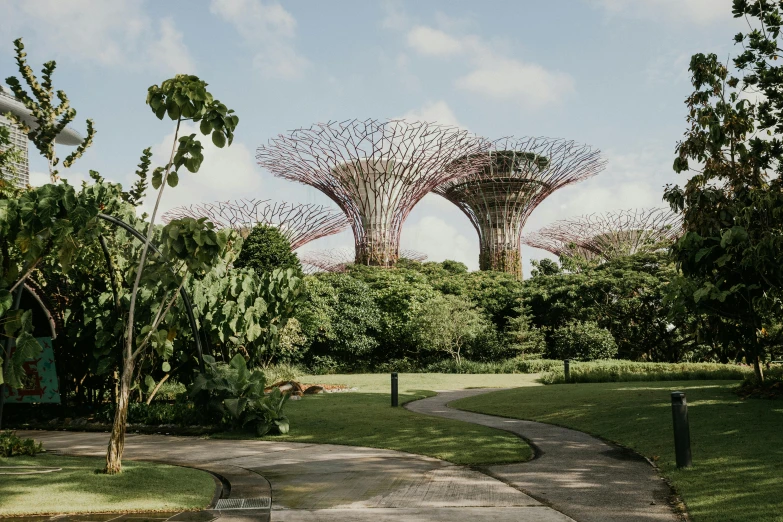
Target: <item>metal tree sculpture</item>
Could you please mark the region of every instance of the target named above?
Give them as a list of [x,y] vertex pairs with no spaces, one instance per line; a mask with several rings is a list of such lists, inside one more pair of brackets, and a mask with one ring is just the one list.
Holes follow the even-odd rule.
[[548,234],[548,227],[535,232],[524,234],[521,237],[521,243],[534,248],[542,249],[554,254],[560,258],[569,258],[578,256],[590,261],[597,257],[593,252],[580,247],[576,243],[563,240]]
[[[355,258],[355,254],[353,250],[349,248],[336,248],[334,249],[307,252],[299,255],[305,273],[311,274],[317,272],[344,272],[350,264],[354,263]],[[399,258],[422,262],[427,259],[427,255],[414,250],[405,249],[400,252]]]
[[[543,248],[557,255],[571,256],[578,254],[588,257],[592,256],[604,261],[641,252],[654,251],[669,245],[680,235],[682,227],[681,217],[667,209],[659,208],[615,211],[599,214],[593,214],[558,221],[534,233],[523,237],[525,244],[539,248]],[[550,245],[567,245],[569,252]]]
[[167,212],[163,216],[164,222],[185,217],[201,218],[206,217],[219,228],[232,228],[246,237],[255,225],[262,224],[277,227],[290,243],[292,251],[313,240],[340,232],[348,227],[350,223],[342,212],[325,206],[312,204],[294,204],[283,202],[273,203],[267,200],[244,199],[235,201],[228,201],[178,207]]
[[[478,233],[480,242],[480,269],[503,271],[522,279],[522,266],[520,237],[527,218],[539,204],[557,189],[593,176],[602,171],[607,163],[596,149],[570,141],[558,139],[524,137],[520,138],[503,138],[492,143],[492,149],[484,154],[488,160],[472,169],[467,176],[449,180],[436,187],[434,191],[456,205],[468,216]],[[462,169],[462,164],[472,158],[457,159],[451,167]]]
[[271,139],[269,143],[258,148],[257,161],[277,176],[310,185],[327,194],[345,213],[351,222],[355,240],[355,263],[390,266],[398,259],[401,227],[415,204],[438,184],[467,173],[474,166],[472,161],[447,171],[446,166],[461,156],[473,157],[490,147],[486,141],[460,129],[428,123],[393,120],[382,122],[368,119],[317,124]]

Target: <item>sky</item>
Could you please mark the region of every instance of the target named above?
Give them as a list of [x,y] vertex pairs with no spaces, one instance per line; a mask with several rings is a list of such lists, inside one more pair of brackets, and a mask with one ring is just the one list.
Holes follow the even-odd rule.
[[[691,93],[688,66],[691,55],[702,51],[727,59],[739,53],[732,36],[747,26],[731,17],[731,0],[489,0],[369,1],[172,0],[164,2],[137,0],[0,0],[0,78],[17,75],[12,40],[23,36],[30,64],[37,73],[45,60],[56,59],[55,86],[66,91],[78,114],[73,126],[84,133],[86,117],[94,119],[97,133],[93,147],[71,168],[60,173],[76,185],[92,170],[129,188],[142,149],[152,147],[155,164],[166,163],[174,132],[172,121],[159,121],[145,104],[147,88],[179,73],[196,74],[208,83],[210,91],[240,117],[233,146],[218,150],[205,138],[205,160],[198,174],[182,173],[178,187],[163,194],[163,210],[185,204],[248,198],[334,205],[325,195],[310,187],[274,177],[255,163],[255,150],[275,135],[329,120],[410,118],[458,126],[490,139],[508,136],[542,136],[574,140],[600,149],[609,164],[598,176],[556,191],[531,214],[524,231],[533,231],[556,220],[590,213],[644,207],[661,207],[664,185],[686,181],[671,170],[675,147],[686,129],[684,99]],[[430,260],[454,259],[478,269],[478,236],[465,215],[444,199],[431,193],[418,203],[403,227],[401,247],[426,253]],[[303,246],[299,252],[353,246],[352,232],[348,231]],[[47,183],[45,162],[33,157],[31,152],[31,183]],[[523,247],[524,272],[530,274],[530,260],[553,256],[539,249]]]

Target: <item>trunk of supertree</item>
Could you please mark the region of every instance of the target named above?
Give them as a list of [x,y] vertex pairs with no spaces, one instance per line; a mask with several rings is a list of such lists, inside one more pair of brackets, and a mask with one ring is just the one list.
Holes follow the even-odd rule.
[[121,377],[113,426],[107,451],[105,472],[108,474],[116,474],[122,471],[121,459],[124,450],[126,426],[130,397],[130,391],[135,362],[132,357],[126,357]]
[[395,240],[394,237],[399,237],[399,234],[394,234],[386,227],[366,227],[362,241],[356,243],[356,264],[375,266],[390,267],[395,265],[399,257],[399,240]]
[[481,270],[489,270],[503,272],[511,274],[519,280],[523,279],[521,251],[519,236],[516,232],[508,233],[503,229],[486,227],[484,230],[484,235],[480,248],[479,265]]

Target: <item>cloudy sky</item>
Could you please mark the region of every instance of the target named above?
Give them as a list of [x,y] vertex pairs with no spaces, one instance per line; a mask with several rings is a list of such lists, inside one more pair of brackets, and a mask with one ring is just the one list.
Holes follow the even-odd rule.
[[[142,149],[151,145],[160,164],[173,137],[173,125],[157,120],[145,104],[146,88],[177,73],[195,73],[208,82],[212,93],[241,117],[233,147],[221,150],[208,145],[200,173],[182,175],[179,187],[164,194],[164,207],[244,197],[327,204],[331,201],[313,188],[274,178],[255,164],[255,148],[276,134],[326,120],[406,117],[457,125],[490,138],[529,135],[568,138],[602,149],[610,164],[596,178],[562,189],[542,203],[527,222],[529,232],[558,219],[593,212],[660,205],[663,185],[680,181],[671,169],[675,144],[686,129],[684,100],[691,90],[687,68],[692,53],[713,51],[723,58],[738,54],[731,37],[745,26],[731,18],[731,0],[498,0],[362,1],[185,0],[164,2],[136,0],[3,0],[0,24],[0,79],[16,73],[12,41],[22,35],[34,70],[49,58],[58,61],[55,84],[66,91],[78,113],[75,128],[84,131],[84,118],[94,118],[98,132],[94,146],[65,176],[73,183],[85,178],[87,170],[96,170],[109,179],[128,185]],[[431,260],[457,259],[477,269],[478,237],[465,216],[449,202],[431,194],[419,203],[404,226],[401,246],[425,252]],[[349,231],[308,244],[303,250],[340,247],[354,244]],[[44,164],[32,158],[33,181],[45,181]],[[530,260],[549,256],[541,250],[523,250],[526,275]]]

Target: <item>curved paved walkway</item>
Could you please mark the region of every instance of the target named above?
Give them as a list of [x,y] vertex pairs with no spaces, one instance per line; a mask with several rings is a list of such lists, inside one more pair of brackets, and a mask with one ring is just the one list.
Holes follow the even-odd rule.
[[[257,481],[250,480],[258,473],[271,483],[272,507],[271,520],[275,522],[344,522],[361,521],[384,522],[433,522],[463,520],[482,522],[574,522],[570,518],[497,479],[475,470],[436,459],[396,451],[347,446],[243,440],[222,440],[128,434],[123,458],[171,463],[216,471],[232,482],[230,498],[236,498],[237,488],[245,488],[244,495],[259,496]],[[45,448],[72,455],[104,456],[108,437],[107,433],[20,431],[20,436],[31,437],[44,443]],[[233,483],[238,476],[240,484]]]
[[522,491],[580,522],[670,522],[678,520],[668,503],[669,489],[653,468],[642,458],[581,432],[546,424],[473,413],[449,408],[448,403],[454,400],[498,390],[484,389],[439,392],[437,396],[405,404],[406,408],[414,412],[474,423],[515,433],[525,439],[536,449],[538,457],[530,462],[486,467],[483,471]]

